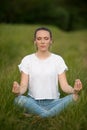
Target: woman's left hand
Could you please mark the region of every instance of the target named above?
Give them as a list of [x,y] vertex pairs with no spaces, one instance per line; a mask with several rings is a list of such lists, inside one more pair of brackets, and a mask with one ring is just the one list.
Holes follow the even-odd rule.
[[75,93],[78,93],[81,89],[82,91],[82,81],[81,83],[80,79],[76,79],[75,81],[74,88]]

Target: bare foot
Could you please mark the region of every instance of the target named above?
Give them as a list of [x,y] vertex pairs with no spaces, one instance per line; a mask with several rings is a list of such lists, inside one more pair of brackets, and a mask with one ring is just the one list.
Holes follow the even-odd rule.
[[73,97],[74,101],[77,101],[79,97],[79,95],[77,94],[73,94]]

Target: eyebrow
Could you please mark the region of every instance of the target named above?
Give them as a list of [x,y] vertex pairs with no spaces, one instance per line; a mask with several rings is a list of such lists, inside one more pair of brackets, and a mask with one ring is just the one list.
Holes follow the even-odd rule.
[[[44,37],[43,38],[47,38],[50,39],[48,38],[50,37],[46,36]],[[42,38],[42,37],[38,36],[40,37],[35,37],[38,38]]]
[[[41,36],[36,36],[36,38],[41,38]],[[43,37],[46,38],[50,38],[47,36]]]

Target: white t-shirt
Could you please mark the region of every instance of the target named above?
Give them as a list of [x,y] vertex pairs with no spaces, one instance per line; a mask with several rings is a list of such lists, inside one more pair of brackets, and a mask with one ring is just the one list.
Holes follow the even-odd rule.
[[67,67],[62,57],[58,55],[51,53],[51,55],[47,58],[43,60],[38,58],[34,53],[29,55],[28,55],[24,57],[20,65],[19,66],[20,71],[22,71],[27,74],[29,75],[29,85],[28,89],[29,87],[28,95],[29,95],[34,98],[38,100],[39,99],[54,99],[59,98],[60,94],[58,88],[58,75],[62,73],[66,70],[67,70]]

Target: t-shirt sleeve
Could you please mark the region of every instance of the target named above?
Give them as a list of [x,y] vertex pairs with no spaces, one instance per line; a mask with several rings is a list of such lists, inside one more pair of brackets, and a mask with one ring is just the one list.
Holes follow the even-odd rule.
[[26,56],[25,58],[23,58],[21,62],[18,66],[18,67],[21,73],[21,71],[22,71],[27,74],[29,74],[29,69],[28,60]]
[[57,70],[58,74],[61,74],[65,71],[69,69],[68,68],[66,64],[65,63],[65,62],[61,56],[58,61],[58,63]]

